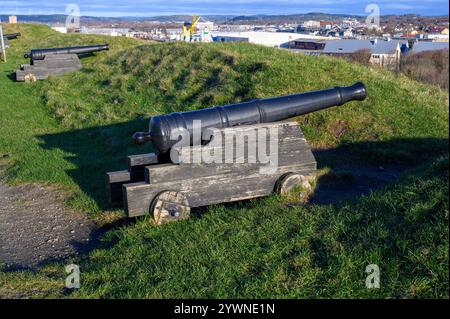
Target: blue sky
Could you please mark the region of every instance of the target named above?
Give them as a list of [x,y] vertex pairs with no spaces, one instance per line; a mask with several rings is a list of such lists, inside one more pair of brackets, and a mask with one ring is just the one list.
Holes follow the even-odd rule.
[[74,3],[79,6],[81,15],[100,16],[148,16],[178,14],[198,14],[202,15],[213,14],[249,15],[258,14],[288,14],[314,12],[341,13],[365,15],[365,8],[367,4],[373,3],[379,5],[381,14],[395,14],[414,13],[424,15],[446,15],[450,12],[448,0],[376,0],[368,1],[346,0],[274,0],[270,1],[256,0],[119,0],[70,0],[66,2],[62,1],[34,1],[0,0],[0,14],[43,14],[64,13],[67,4]]

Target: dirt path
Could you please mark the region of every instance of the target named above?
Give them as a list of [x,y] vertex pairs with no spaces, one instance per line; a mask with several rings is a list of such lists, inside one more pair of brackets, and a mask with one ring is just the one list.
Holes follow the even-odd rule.
[[63,202],[64,198],[53,188],[34,185],[25,185],[13,187],[0,183],[0,262],[8,269],[32,268],[49,261],[62,259],[87,250],[91,248],[96,240],[96,225],[88,216],[74,211],[66,207]]

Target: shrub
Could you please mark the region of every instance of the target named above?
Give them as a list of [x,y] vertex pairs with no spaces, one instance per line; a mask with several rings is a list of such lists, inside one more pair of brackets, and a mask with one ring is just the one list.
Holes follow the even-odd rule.
[[449,50],[438,50],[436,51],[426,51],[414,54],[407,55],[401,62],[401,71],[408,76],[418,81],[439,86],[440,88],[449,89]]
[[371,51],[368,49],[360,49],[362,50],[358,50],[354,53],[348,56],[348,59],[355,62],[359,63],[363,65],[369,65],[370,63]]

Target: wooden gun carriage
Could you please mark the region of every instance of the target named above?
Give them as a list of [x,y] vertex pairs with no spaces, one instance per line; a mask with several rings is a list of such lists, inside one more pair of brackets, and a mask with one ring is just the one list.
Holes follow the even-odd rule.
[[109,44],[102,44],[104,45],[84,46],[59,48],[39,49],[35,49],[24,55],[25,58],[30,58],[30,64],[25,64],[21,65],[19,70],[16,70],[16,81],[34,82],[34,81],[47,79],[51,75],[61,75],[82,69],[82,65],[79,59],[79,56],[88,55],[100,51],[109,50]]
[[[107,173],[107,183],[111,202],[117,204],[122,202],[128,217],[133,217],[152,214],[156,224],[160,224],[169,221],[184,219],[189,217],[190,208],[255,198],[269,195],[274,192],[281,194],[288,192],[296,186],[302,187],[306,192],[310,189],[316,173],[316,161],[304,137],[298,124],[294,121],[289,121],[225,128],[220,130],[223,135],[235,136],[251,134],[256,130],[264,129],[269,132],[277,129],[278,159],[277,167],[271,167],[250,155],[248,149],[251,145],[245,144],[245,150],[243,158],[237,159],[234,154],[233,163],[172,163],[159,159],[155,153],[128,156],[128,170]],[[208,145],[198,145],[187,148],[174,148],[174,154],[180,158],[185,157],[191,158],[197,154],[210,151],[214,152],[218,149]],[[222,150],[226,149],[226,142],[223,138]],[[234,144],[232,148],[235,155],[236,149]],[[270,144],[266,143],[267,149]]]

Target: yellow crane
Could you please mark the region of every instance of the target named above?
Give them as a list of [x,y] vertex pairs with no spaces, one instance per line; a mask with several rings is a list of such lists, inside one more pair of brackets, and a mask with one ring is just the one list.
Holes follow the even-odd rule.
[[[183,26],[183,37],[184,41],[188,42],[192,41],[193,35],[195,31],[195,28],[197,24],[200,19],[200,17],[197,18],[194,14],[192,22],[185,22]],[[189,31],[189,38],[187,37],[188,33]]]

